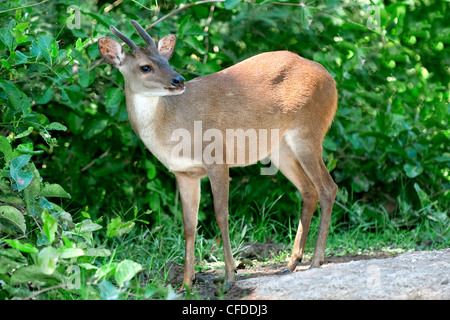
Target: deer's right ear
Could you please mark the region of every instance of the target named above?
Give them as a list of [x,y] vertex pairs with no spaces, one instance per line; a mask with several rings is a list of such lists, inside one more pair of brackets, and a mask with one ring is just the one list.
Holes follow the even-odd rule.
[[123,65],[124,59],[125,61],[126,54],[119,42],[111,38],[107,37],[101,37],[98,41],[99,52],[106,61],[108,63],[118,68]]

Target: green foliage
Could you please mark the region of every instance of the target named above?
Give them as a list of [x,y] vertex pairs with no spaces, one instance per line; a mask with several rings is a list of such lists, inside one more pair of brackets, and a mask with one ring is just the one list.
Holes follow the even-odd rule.
[[[100,64],[96,38],[110,34],[108,25],[114,25],[140,45],[142,41],[128,22],[131,18],[147,25],[180,7],[183,1],[124,1],[119,3],[79,1],[80,28],[75,27],[76,11],[67,11],[72,1],[45,1],[37,5],[14,0],[0,6],[0,288],[0,299],[21,298],[61,299],[125,299],[130,292],[142,298],[176,298],[174,291],[159,275],[165,260],[182,261],[182,233],[180,205],[173,176],[145,149],[128,124],[121,73],[109,65]],[[275,50],[289,50],[320,63],[333,75],[338,85],[339,103],[337,115],[324,143],[324,160],[339,188],[330,234],[378,233],[388,229],[392,236],[409,232],[414,235],[414,246],[431,248],[448,245],[450,193],[449,188],[449,49],[448,6],[442,1],[374,1],[369,5],[363,2],[311,1],[301,4],[297,1],[228,1],[190,6],[156,24],[149,33],[157,39],[171,32],[177,34],[178,42],[171,64],[187,79],[216,72],[258,53]],[[258,166],[232,170],[230,212],[233,240],[238,247],[245,241],[264,241],[266,237],[285,243],[295,232],[302,197],[280,173],[273,177],[260,176]],[[212,201],[207,180],[202,183],[199,238],[201,258],[212,255],[218,233],[214,220]],[[142,269],[152,275],[143,286],[137,280]],[[130,219],[128,211],[117,208],[137,208]]]

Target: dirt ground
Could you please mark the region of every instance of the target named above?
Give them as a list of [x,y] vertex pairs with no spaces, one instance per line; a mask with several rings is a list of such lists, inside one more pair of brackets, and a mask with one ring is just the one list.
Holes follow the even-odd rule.
[[[253,289],[245,289],[235,284],[228,292],[224,293],[220,292],[220,284],[223,279],[222,273],[220,269],[216,269],[201,273],[196,274],[197,279],[195,288],[200,299],[217,299],[232,300],[251,299],[258,298],[253,295]],[[268,277],[269,276],[277,276],[282,277],[285,275],[280,271],[287,265],[284,263],[277,263],[269,261],[263,263],[252,260],[253,265],[238,268],[236,278],[237,283],[247,279]],[[394,256],[386,253],[379,253],[379,255],[348,255],[340,257],[332,257],[326,258],[323,267],[345,263],[351,261],[365,260],[389,257]],[[294,272],[297,272],[309,269],[310,261],[306,261],[299,264]]]
[[[403,254],[392,254],[384,252],[373,252],[369,255],[348,255],[337,257],[325,257],[325,264],[320,269],[309,269],[310,260],[302,262],[293,273],[281,274],[285,263],[278,263],[269,257],[284,249],[272,243],[264,244],[250,244],[245,252],[239,255],[236,282],[230,290],[225,293],[220,289],[223,278],[223,265],[196,274],[196,278],[191,299],[211,300],[220,299],[230,300],[251,299],[389,299],[450,299],[450,249],[431,252],[411,252]],[[183,266],[173,264],[171,270],[171,282],[174,287],[183,281]],[[375,288],[377,279],[382,282],[383,291],[367,288],[371,286],[370,281],[374,282]],[[426,287],[428,291],[419,294],[417,290],[409,287],[416,285],[410,283],[415,283],[419,286]],[[427,278],[438,278],[432,283],[427,283]],[[324,288],[323,296],[318,289]],[[308,290],[314,290],[308,297]],[[397,280],[403,283],[395,285]],[[394,288],[389,288],[389,284],[393,284]],[[368,270],[374,274],[368,275]],[[324,284],[319,283],[323,280]]]

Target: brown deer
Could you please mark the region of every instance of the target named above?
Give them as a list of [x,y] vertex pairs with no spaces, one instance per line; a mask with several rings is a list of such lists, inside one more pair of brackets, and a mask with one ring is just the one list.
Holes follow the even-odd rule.
[[[126,52],[118,41],[108,37],[101,37],[98,42],[99,50],[105,61],[117,68],[124,75],[127,112],[133,129],[149,150],[175,175],[181,197],[185,237],[185,260],[184,285],[191,289],[195,277],[194,264],[195,239],[200,195],[200,178],[209,176],[214,202],[215,215],[222,236],[226,271],[225,282],[228,289],[234,281],[235,265],[230,244],[228,220],[229,182],[229,168],[235,166],[245,166],[267,158],[292,182],[302,195],[303,202],[300,222],[293,246],[293,251],[285,271],[293,271],[302,258],[312,216],[319,199],[321,211],[320,227],[311,266],[318,267],[323,263],[331,213],[337,191],[337,187],[322,160],[322,142],[333,120],[337,107],[337,91],[334,79],[321,65],[288,51],[267,52],[252,57],[217,73],[196,78],[188,82],[168,65],[168,61],[174,53],[176,38],[173,34],[165,36],[156,44],[144,29],[132,19],[131,23],[146,43],[146,47],[139,47],[129,38],[111,26],[112,33],[125,42],[131,49],[131,53]],[[243,139],[227,135],[231,129],[244,134]],[[267,130],[277,133],[267,142]],[[180,137],[185,138],[184,149],[180,150]],[[199,126],[207,130],[204,135],[198,133]],[[213,160],[203,157],[209,153]],[[196,150],[190,155],[191,146]],[[251,148],[254,143],[260,147]],[[244,154],[240,161],[237,157]],[[216,147],[213,153],[211,145]]]

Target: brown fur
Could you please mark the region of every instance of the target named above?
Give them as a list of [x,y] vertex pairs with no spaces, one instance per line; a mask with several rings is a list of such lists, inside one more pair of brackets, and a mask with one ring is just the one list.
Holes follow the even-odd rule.
[[[233,283],[235,265],[233,260],[228,232],[229,168],[230,164],[188,164],[181,169],[170,161],[170,152],[178,142],[170,140],[175,129],[184,128],[194,135],[194,121],[202,121],[203,132],[209,129],[219,129],[225,138],[227,129],[279,129],[279,140],[269,144],[267,154],[246,154],[245,165],[269,156],[282,173],[299,189],[303,198],[302,215],[291,258],[287,267],[292,272],[302,257],[311,218],[318,199],[321,205],[322,216],[312,266],[317,267],[323,262],[330,217],[337,189],[322,160],[322,141],[333,120],[337,106],[336,84],[330,74],[319,64],[288,51],[270,52],[255,56],[217,73],[193,79],[185,84],[185,91],[180,94],[180,87],[170,87],[171,80],[178,74],[169,67],[166,57],[172,56],[175,43],[172,35],[158,44],[159,54],[156,47],[140,48],[131,54],[127,53],[123,64],[117,65],[124,76],[127,107],[130,121],[136,133],[150,149],[175,175],[178,183],[183,209],[186,243],[185,285],[191,287],[194,279],[194,244],[200,189],[199,179],[206,175],[210,178],[216,216],[221,231],[225,255],[227,284]],[[116,45],[111,45],[113,39],[103,37],[99,43],[100,52],[107,61],[113,64],[118,54]],[[154,69],[152,73],[142,73],[138,67],[148,64]],[[154,92],[164,92],[159,98],[141,98]],[[247,147],[241,144],[235,144],[235,156],[238,149]],[[146,101],[153,111],[147,116]],[[210,142],[201,142],[203,151]],[[278,151],[279,157],[272,157]]]

